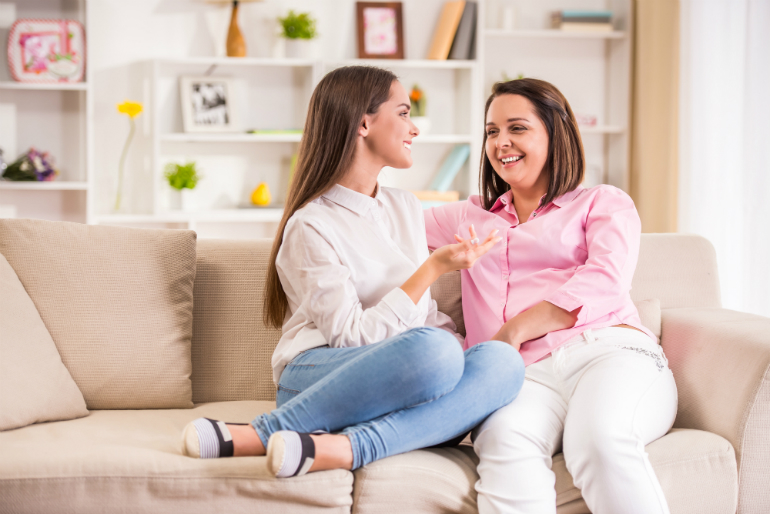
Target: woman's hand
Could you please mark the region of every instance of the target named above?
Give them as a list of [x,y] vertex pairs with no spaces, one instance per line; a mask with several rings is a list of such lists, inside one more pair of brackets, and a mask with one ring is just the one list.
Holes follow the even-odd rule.
[[546,301],[541,302],[511,318],[506,322],[492,339],[507,343],[519,350],[523,343],[543,336],[550,332],[573,327],[577,321],[580,308],[570,312],[564,310]]
[[496,244],[503,239],[500,237],[495,237],[499,230],[493,230],[482,243],[480,243],[473,225],[471,225],[469,231],[471,238],[466,240],[455,234],[458,244],[447,245],[437,249],[431,254],[430,258],[437,267],[441,274],[458,270],[471,268],[479,258],[489,251]]
[[466,241],[455,235],[458,244],[444,246],[436,250],[401,287],[401,288],[416,305],[430,285],[442,275],[448,272],[472,267],[478,258],[485,254],[493,246],[503,238],[495,237],[497,230],[492,231],[481,245],[471,224],[470,230],[471,240]]

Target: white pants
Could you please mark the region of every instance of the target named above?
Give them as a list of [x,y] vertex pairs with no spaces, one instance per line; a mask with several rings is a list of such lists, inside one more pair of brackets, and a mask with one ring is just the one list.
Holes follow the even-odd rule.
[[645,445],[666,434],[673,424],[677,407],[677,393],[674,379],[659,345],[645,334],[629,328],[615,327],[586,331],[552,352],[551,356],[527,367],[525,383],[517,399],[493,414],[473,432],[474,448],[480,459],[478,470],[480,477],[477,485],[479,514],[502,513],[543,514],[556,513],[555,475],[551,470],[552,456],[563,448],[566,465],[589,508],[595,514],[669,514],[667,502],[644,449]]

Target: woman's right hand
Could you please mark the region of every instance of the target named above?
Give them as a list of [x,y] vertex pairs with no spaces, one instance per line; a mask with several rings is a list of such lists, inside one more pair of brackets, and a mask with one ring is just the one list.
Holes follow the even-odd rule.
[[475,229],[472,224],[469,229],[470,235],[470,239],[466,240],[457,235],[454,236],[458,243],[441,247],[437,249],[431,254],[430,258],[439,269],[441,274],[453,271],[471,268],[479,258],[485,254],[496,244],[503,239],[500,237],[496,237],[498,230],[493,230],[483,242],[479,243]]

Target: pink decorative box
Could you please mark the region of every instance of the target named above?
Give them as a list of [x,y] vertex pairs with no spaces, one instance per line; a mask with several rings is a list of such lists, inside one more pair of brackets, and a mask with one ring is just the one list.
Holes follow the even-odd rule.
[[79,82],[83,80],[85,69],[85,35],[83,27],[78,21],[70,20],[19,19],[12,26],[9,33],[7,49],[8,63],[11,74],[16,81],[31,83]]

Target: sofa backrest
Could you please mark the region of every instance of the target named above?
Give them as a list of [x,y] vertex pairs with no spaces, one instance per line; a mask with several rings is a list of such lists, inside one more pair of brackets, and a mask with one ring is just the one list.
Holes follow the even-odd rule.
[[[281,331],[266,328],[262,322],[263,288],[272,239],[249,241],[213,240],[198,240],[197,271],[194,289],[194,317],[192,347],[192,365],[193,399],[195,403],[244,400],[274,400],[275,388],[272,381],[271,357]],[[720,307],[720,301],[715,252],[711,244],[703,237],[677,234],[643,234],[639,259],[633,283],[632,296],[635,301],[658,298],[662,308],[695,307]],[[457,272],[445,275],[432,287],[432,293],[442,311],[450,315],[462,331],[463,326],[460,294],[460,276]]]

